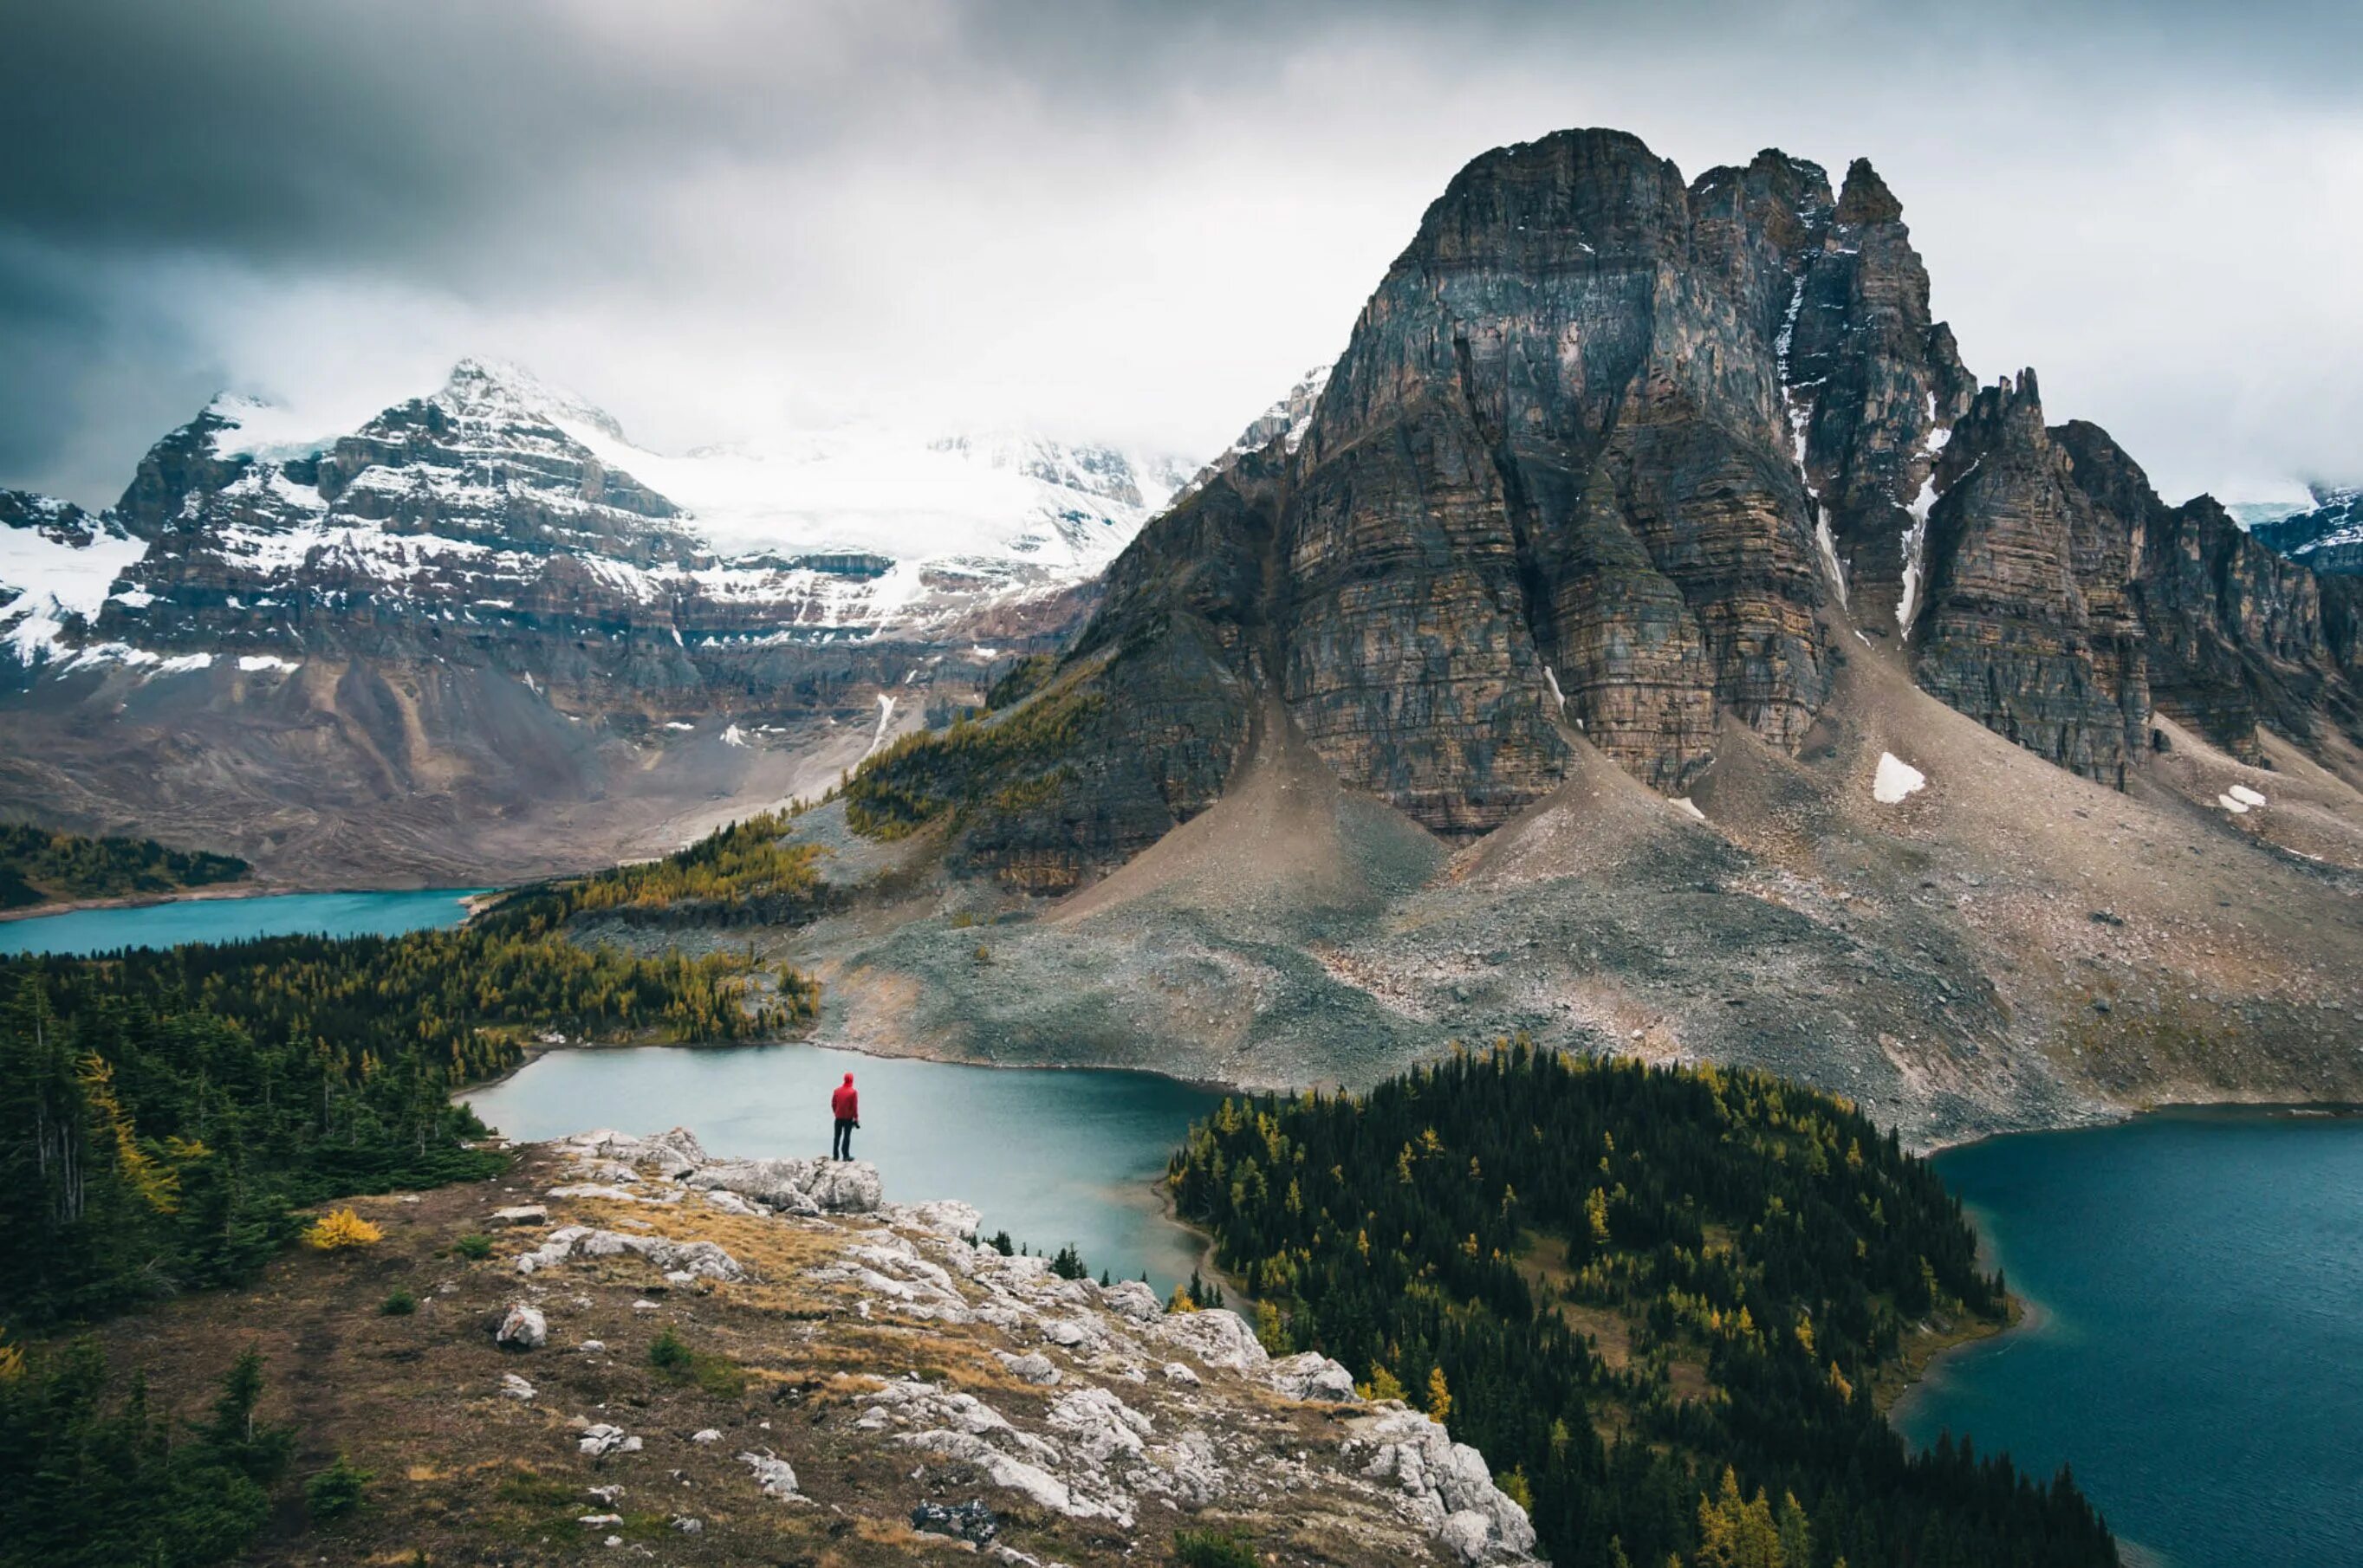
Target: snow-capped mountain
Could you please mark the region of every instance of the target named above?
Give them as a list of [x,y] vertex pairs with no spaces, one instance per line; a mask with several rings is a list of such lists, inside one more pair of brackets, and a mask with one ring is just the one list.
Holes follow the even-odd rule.
[[2280,517],[2254,524],[2250,531],[2273,548],[2319,572],[2346,575],[2363,574],[2363,487],[2317,485],[2312,487],[2312,506],[2286,509]]
[[1019,436],[926,439],[879,426],[855,426],[671,457],[636,447],[605,413],[512,368],[464,360],[434,395],[394,405],[350,435],[308,441],[275,409],[225,396],[155,447],[113,514],[62,521],[61,503],[18,497],[17,510],[53,519],[45,529],[11,526],[0,582],[20,592],[0,613],[20,661],[54,660],[61,669],[99,661],[261,651],[287,657],[344,635],[337,613],[361,606],[488,626],[549,613],[606,624],[661,623],[682,642],[900,637],[1054,593],[1096,575],[1171,492],[1177,463]]
[[1306,372],[1289,392],[1251,422],[1225,451],[1195,472],[1175,496],[1176,501],[1197,491],[1246,457],[1281,440],[1286,452],[1292,455],[1309,430],[1319,397],[1328,383],[1333,367],[1324,364]]
[[[655,831],[623,798],[653,792],[668,834],[689,802],[771,800],[834,776],[875,739],[975,700],[1008,658],[1054,645],[1091,607],[1099,574],[1171,493],[1186,467],[1175,460],[1009,433],[927,436],[860,425],[673,456],[640,447],[605,413],[512,367],[468,359],[432,394],[393,404],[357,429],[321,436],[282,410],[226,395],[151,447],[116,505],[100,516],[48,498],[0,491],[0,694],[17,756],[0,758],[0,800],[78,828],[156,821],[160,782],[183,818],[223,823],[209,840],[268,867],[277,857],[263,825],[308,815],[304,833],[351,834],[361,864],[385,852],[387,802],[464,801],[469,830],[605,802],[620,834]],[[441,845],[469,873],[531,870],[557,853],[538,839],[506,857]],[[669,846],[611,834],[566,846],[592,858]]]

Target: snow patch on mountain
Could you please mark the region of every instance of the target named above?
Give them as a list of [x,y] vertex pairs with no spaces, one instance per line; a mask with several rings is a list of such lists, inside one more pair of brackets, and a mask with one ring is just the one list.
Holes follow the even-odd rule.
[[117,580],[141,559],[149,547],[106,520],[89,520],[75,509],[49,498],[26,496],[0,529],[0,635],[21,664],[30,664],[58,653],[67,619],[95,620]]
[[1244,458],[1279,440],[1289,454],[1296,452],[1309,433],[1322,394],[1329,381],[1333,367],[1325,363],[1311,370],[1286,393],[1249,424],[1229,447],[1193,475],[1175,498],[1195,492]]
[[315,421],[301,414],[248,394],[224,392],[209,403],[204,412],[215,425],[209,434],[214,453],[222,458],[245,456],[273,462],[313,455],[328,447],[341,432],[322,428]]
[[692,529],[720,557],[870,554],[899,560],[1011,558],[1060,576],[1089,575],[1115,558],[1167,495],[1140,483],[1137,469],[1125,457],[1105,448],[1077,450],[1025,437],[927,439],[874,425],[789,435],[766,444],[703,448],[680,457],[654,453],[593,425],[568,416],[559,425],[610,469],[625,472],[682,508]]

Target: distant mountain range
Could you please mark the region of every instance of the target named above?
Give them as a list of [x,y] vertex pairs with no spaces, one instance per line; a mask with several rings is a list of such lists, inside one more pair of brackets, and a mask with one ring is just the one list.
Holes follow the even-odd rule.
[[[0,491],[0,701],[21,742],[0,769],[0,803],[84,830],[156,821],[159,787],[183,817],[282,875],[394,878],[467,867],[470,845],[385,837],[374,819],[447,798],[470,811],[435,813],[464,842],[476,817],[509,821],[516,843],[489,850],[488,870],[589,862],[624,849],[670,847],[681,812],[708,799],[764,803],[799,778],[832,773],[926,710],[975,701],[998,664],[1057,639],[1089,604],[1097,577],[1190,471],[1176,459],[1007,434],[926,438],[876,425],[788,434],[765,444],[667,456],[635,447],[607,414],[514,367],[467,359],[434,394],[399,403],[352,432],[306,439],[278,409],[226,395],[150,448],[116,506],[98,515],[50,498]],[[582,841],[536,845],[527,821],[580,805],[598,823]],[[717,745],[750,755],[698,761],[682,754]]]
[[2363,487],[2313,486],[2313,504],[2251,525],[2254,536],[2282,553],[2323,574],[2363,575]]

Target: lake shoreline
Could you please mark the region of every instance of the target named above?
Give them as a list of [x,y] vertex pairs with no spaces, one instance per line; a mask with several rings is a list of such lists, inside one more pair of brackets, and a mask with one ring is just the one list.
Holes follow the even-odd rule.
[[2328,1119],[2338,1120],[2363,1117],[2363,1102],[2346,1100],[2304,1100],[2219,1099],[2158,1101],[2116,1110],[2113,1113],[2038,1126],[2005,1128],[1936,1141],[1914,1152],[1926,1157],[2014,1138],[2095,1130],[2151,1119],[2234,1121]]
[[[2146,1120],[2228,1123],[2327,1121],[2363,1119],[2363,1105],[2342,1101],[2314,1102],[2213,1100],[2166,1103],[2134,1110],[2118,1118],[2055,1128],[2025,1129],[1991,1133],[1947,1143],[1927,1153],[1966,1149],[2010,1139],[2130,1125]],[[2037,1298],[2013,1288],[2009,1294],[2012,1320],[1940,1346],[1891,1393],[1882,1409],[1900,1435],[1916,1400],[1925,1397],[1948,1367],[1976,1347],[2006,1338],[2037,1338],[2054,1323],[2056,1314]],[[1988,1215],[1977,1206],[1964,1204],[1978,1238],[1980,1267],[2007,1274]]]
[[[0,924],[101,910],[142,909],[172,904],[234,900],[327,890],[243,884],[235,884],[161,893],[128,894],[99,898],[49,900],[0,911]],[[353,891],[373,891],[378,889],[357,889]]]
[[866,1113],[852,1153],[877,1166],[888,1198],[908,1203],[950,1198],[976,1206],[986,1236],[1000,1229],[1045,1255],[1074,1244],[1093,1271],[1136,1278],[1145,1268],[1161,1297],[1206,1261],[1204,1236],[1173,1222],[1158,1182],[1192,1124],[1211,1117],[1220,1099],[1154,1074],[1117,1071],[1019,1074],[914,1059],[864,1063],[815,1040],[699,1045],[542,1046],[527,1072],[459,1093],[492,1133],[516,1145],[539,1144],[593,1129],[613,1128],[641,1135],[687,1126],[716,1158],[816,1157],[829,1145],[829,1096],[848,1070],[856,1072]]
[[1986,1142],[1942,1156],[1937,1172],[1978,1230],[1980,1268],[2002,1268],[2028,1313],[2005,1335],[1937,1353],[1887,1412],[1913,1452],[1926,1452],[1946,1432],[1984,1455],[2007,1453],[2038,1478],[2066,1463],[2119,1539],[2127,1562],[2304,1562],[2363,1568],[2363,1514],[2353,1490],[2353,1434],[2363,1430],[2363,1340],[2350,1307],[2363,1281],[2354,1227],[2363,1220],[2363,1109],[2339,1105],[2234,1100],[2155,1106],[2105,1127]]
[[273,882],[266,884],[244,883],[201,887],[171,892],[131,894],[89,899],[50,900],[0,911],[0,924],[99,911],[148,909],[194,903],[223,902],[286,897],[407,895],[449,891],[466,894],[460,900],[472,917],[486,903],[501,895],[501,890],[448,889],[432,883],[410,887],[313,887]]

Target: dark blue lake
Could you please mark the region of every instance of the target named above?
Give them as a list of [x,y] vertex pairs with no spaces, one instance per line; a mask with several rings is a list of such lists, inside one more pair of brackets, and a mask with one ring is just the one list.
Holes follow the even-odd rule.
[[2219,1564],[2363,1565],[2363,1119],[2224,1112],[2168,1113],[2102,1129],[2008,1137],[1944,1153],[1936,1165],[1974,1212],[2013,1287],[2036,1308],[2028,1327],[1950,1357],[1896,1408],[1896,1424],[1917,1444],[1948,1430],[2046,1476],[2066,1461],[2121,1539],[2153,1559],[2185,1568]]
[[272,935],[320,933],[335,936],[396,933],[422,928],[455,925],[465,916],[464,901],[476,889],[431,889],[417,891],[288,894],[248,898],[196,899],[139,906],[86,910],[0,922],[0,954],[47,953],[86,955],[136,946],[164,948],[193,942],[229,942]]
[[809,1044],[555,1050],[503,1081],[466,1096],[482,1119],[513,1139],[538,1140],[605,1126],[644,1134],[686,1125],[713,1154],[744,1157],[825,1155],[832,1131],[828,1097],[846,1071],[855,1073],[862,1113],[853,1154],[878,1164],[889,1200],[962,1199],[980,1209],[986,1235],[1001,1228],[1038,1252],[1074,1242],[1092,1269],[1134,1278],[1145,1271],[1162,1296],[1189,1273],[1200,1255],[1194,1236],[1163,1218],[1152,1187],[1192,1121],[1210,1115],[1219,1097],[1157,1075],[1111,1070],[998,1069],[904,1058],[879,1058]]

